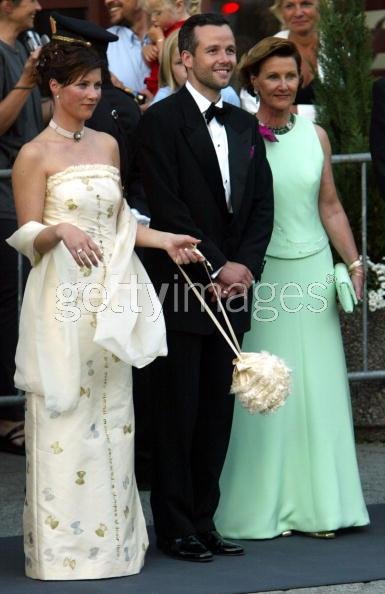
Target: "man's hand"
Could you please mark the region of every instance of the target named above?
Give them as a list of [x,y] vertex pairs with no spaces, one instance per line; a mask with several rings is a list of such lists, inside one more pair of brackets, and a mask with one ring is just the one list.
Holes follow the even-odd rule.
[[[222,268],[214,282],[217,294],[219,298],[226,299],[235,295],[241,295],[246,296],[247,292],[253,281],[253,275],[247,267],[239,263],[228,261]],[[216,301],[216,296],[212,288],[209,286],[209,291],[212,295],[212,301]]]
[[139,108],[142,114],[145,112],[150,105],[154,95],[145,87],[138,92],[146,97],[146,99],[145,103],[139,105]]
[[214,281],[215,292],[212,286],[208,286],[208,290],[211,295],[211,302],[217,301],[217,298],[222,299],[227,299],[236,295],[246,298],[248,289],[245,284],[241,283],[236,283],[230,286],[222,284],[218,282]]
[[33,87],[36,83],[37,75],[36,67],[42,47],[39,47],[30,54],[27,60],[24,65],[23,71],[20,79],[17,83],[17,85],[24,86],[29,86]]
[[225,287],[230,288],[234,285],[238,285],[238,289],[236,293],[242,292],[239,287],[242,285],[247,289],[250,287],[253,281],[253,276],[251,272],[247,267],[242,264],[235,262],[227,261],[221,270],[217,277],[218,282]]

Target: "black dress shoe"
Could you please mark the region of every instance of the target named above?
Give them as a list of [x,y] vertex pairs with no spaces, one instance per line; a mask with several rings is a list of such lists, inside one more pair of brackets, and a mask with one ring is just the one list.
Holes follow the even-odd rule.
[[222,537],[217,531],[213,530],[205,533],[200,533],[198,536],[199,540],[214,554],[221,555],[231,555],[235,556],[244,554],[244,550],[241,546],[228,541],[222,538]]
[[190,535],[185,537],[172,539],[166,539],[158,538],[157,543],[158,548],[168,555],[181,560],[200,562],[205,562],[213,560],[213,555],[211,551],[207,549],[205,545],[194,535]]

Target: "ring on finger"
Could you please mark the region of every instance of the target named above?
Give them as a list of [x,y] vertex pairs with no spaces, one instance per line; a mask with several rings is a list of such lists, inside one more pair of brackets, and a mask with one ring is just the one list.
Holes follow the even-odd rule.
[[81,254],[84,250],[81,248],[80,248],[76,250],[77,252],[77,254]]

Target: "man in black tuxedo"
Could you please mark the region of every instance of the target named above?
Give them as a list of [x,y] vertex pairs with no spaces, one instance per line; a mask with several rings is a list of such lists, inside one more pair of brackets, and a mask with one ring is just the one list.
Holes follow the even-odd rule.
[[373,103],[370,130],[370,148],[381,196],[385,199],[385,77],[384,77],[374,82],[373,87]]
[[[139,127],[139,158],[151,216],[151,226],[157,229],[190,234],[201,239],[199,248],[211,265],[211,271],[239,339],[250,326],[251,284],[260,277],[273,223],[273,199],[271,174],[255,119],[247,113],[220,100],[220,89],[228,85],[236,63],[236,51],[234,37],[228,23],[220,14],[201,14],[188,18],[179,32],[179,49],[188,74],[187,84],[177,93],[151,107],[143,117]],[[229,395],[234,354],[188,287],[172,262],[148,249],[145,262],[163,303],[167,329],[169,357],[156,360],[152,366],[152,392],[154,415],[154,451],[151,501],[159,548],[177,558],[195,561],[210,561],[214,554],[237,555],[244,553],[242,548],[225,540],[216,532],[213,517],[219,498],[219,479],[228,446],[233,410],[233,397]],[[185,268],[193,281],[202,287],[210,284],[201,263]],[[223,325],[223,320],[207,290],[206,299]]]

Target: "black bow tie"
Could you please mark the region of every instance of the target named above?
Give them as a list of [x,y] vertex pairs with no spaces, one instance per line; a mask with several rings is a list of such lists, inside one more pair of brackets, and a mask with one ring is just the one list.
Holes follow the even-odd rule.
[[224,106],[221,108],[216,106],[215,103],[211,103],[209,107],[206,111],[205,114],[205,118],[208,125],[212,119],[215,118],[220,124],[224,125],[228,112],[228,107]]

